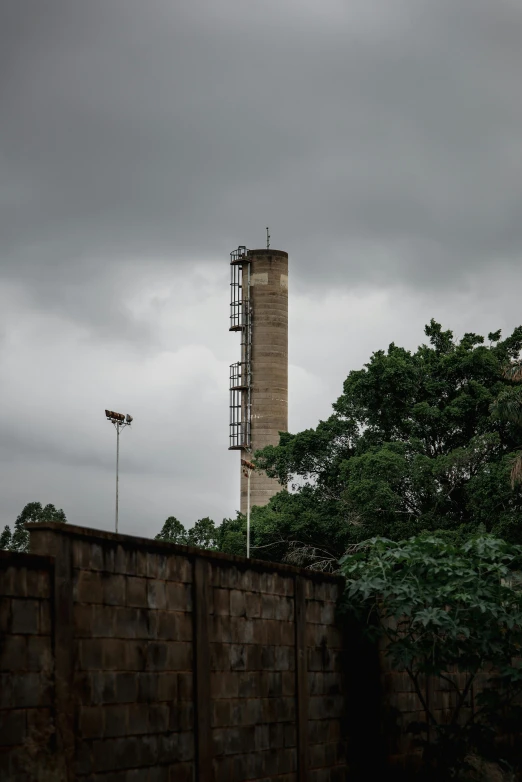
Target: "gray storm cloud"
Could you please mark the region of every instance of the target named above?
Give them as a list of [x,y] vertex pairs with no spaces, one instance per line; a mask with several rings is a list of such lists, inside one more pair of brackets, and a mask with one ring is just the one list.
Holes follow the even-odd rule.
[[271,226],[272,244],[290,252],[290,425],[310,426],[327,413],[348,371],[390,341],[418,344],[425,320],[441,314],[447,327],[486,331],[516,326],[522,230],[522,109],[517,95],[522,63],[522,7],[514,0],[340,0],[246,3],[236,0],[173,2],[165,0],[5,0],[0,9],[0,362],[3,389],[0,410],[1,511],[9,522],[27,501],[38,500],[62,505],[75,519],[104,526],[112,517],[113,444],[102,409],[123,407],[135,416],[135,429],[122,445],[123,508],[132,531],[145,533],[172,512],[185,521],[209,514],[217,518],[235,511],[237,496],[235,461],[227,456],[228,364],[236,358],[238,345],[227,332],[228,254],[237,244],[263,245],[265,225]]

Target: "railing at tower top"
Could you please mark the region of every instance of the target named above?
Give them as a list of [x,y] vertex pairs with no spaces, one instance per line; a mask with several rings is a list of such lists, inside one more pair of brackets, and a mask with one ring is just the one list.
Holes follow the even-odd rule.
[[248,250],[244,245],[231,252],[231,279],[230,324],[229,331],[238,331],[242,329],[244,325],[245,293],[248,298],[248,290],[244,291],[244,266],[250,264],[248,256]]

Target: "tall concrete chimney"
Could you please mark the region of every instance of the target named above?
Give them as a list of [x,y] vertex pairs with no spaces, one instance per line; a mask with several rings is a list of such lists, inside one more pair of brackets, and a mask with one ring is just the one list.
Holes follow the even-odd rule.
[[[251,250],[241,246],[231,253],[231,316],[230,330],[241,332],[241,361],[230,366],[230,435],[229,450],[240,450],[241,459],[251,461],[254,453],[268,445],[278,445],[280,431],[288,431],[288,253],[270,248]],[[250,477],[250,506],[264,506],[282,488],[277,480],[269,478],[263,473],[256,471]],[[247,514],[247,479],[240,463],[241,479],[240,511]]]

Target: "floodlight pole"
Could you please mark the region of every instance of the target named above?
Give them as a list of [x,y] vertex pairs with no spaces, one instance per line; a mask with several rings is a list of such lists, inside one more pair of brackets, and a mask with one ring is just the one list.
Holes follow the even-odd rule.
[[116,495],[115,518],[115,532],[118,533],[118,515],[119,493],[119,445],[120,427],[120,423],[115,423],[117,434],[117,447],[116,470]]
[[105,412],[107,420],[114,424],[116,430],[117,436],[116,470],[116,495],[115,518],[115,532],[118,533],[119,496],[119,438],[121,429],[130,425],[133,419],[128,413],[125,417],[122,413],[115,413],[114,411],[106,410]]

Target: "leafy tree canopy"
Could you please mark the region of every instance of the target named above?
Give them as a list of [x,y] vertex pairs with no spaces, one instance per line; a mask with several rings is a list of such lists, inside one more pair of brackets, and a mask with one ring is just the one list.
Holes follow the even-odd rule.
[[[503,341],[499,330],[484,337],[470,332],[458,340],[433,320],[424,329],[429,342],[412,352],[391,343],[388,349],[375,352],[363,369],[351,371],[330,417],[315,428],[297,434],[281,433],[279,446],[269,446],[255,455],[256,466],[294,488],[292,492],[281,491],[267,506],[252,511],[253,555],[332,569],[349,546],[376,535],[398,540],[426,531],[448,530],[466,537],[480,526],[509,540],[522,543],[522,494],[520,487],[512,489],[509,476],[514,456],[522,446],[522,398],[516,377],[504,371],[516,361],[522,348],[522,326]],[[500,412],[496,401],[504,393]]]
[[187,530],[179,520],[174,517],[169,517],[165,522],[160,532],[155,538],[159,540],[211,550],[217,550],[232,554],[244,556],[246,548],[246,537],[245,520],[239,513],[236,519],[224,519],[221,525],[216,526],[213,520],[207,517],[198,520],[193,527]]
[[[514,545],[490,535],[477,535],[462,543],[454,543],[447,534],[425,534],[400,542],[378,538],[362,543],[341,560],[341,570],[346,579],[345,608],[365,621],[366,632],[383,640],[394,668],[406,672],[438,740],[436,747],[426,744],[428,755],[434,751],[439,771],[442,762],[454,771],[464,767],[466,757],[472,748],[482,752],[496,752],[495,732],[505,732],[507,713],[518,727],[522,711],[516,701],[522,691],[522,669],[516,664],[522,643],[522,592],[513,585],[519,583],[519,572],[522,565],[522,546]],[[432,674],[444,680],[454,694],[449,722],[446,711],[436,709],[429,701],[420,678],[424,674]],[[476,693],[474,709],[464,717],[465,707],[469,705],[471,688],[479,682],[478,675],[482,681]],[[418,725],[416,730],[423,732],[427,726]],[[454,676],[449,671],[461,672],[462,676]]]
[[56,508],[53,504],[49,504],[42,508],[41,502],[31,502],[26,505],[16,520],[13,532],[7,524],[0,536],[0,549],[4,549],[21,552],[28,551],[29,545],[29,534],[24,525],[29,522],[37,523],[54,522],[66,523],[67,521],[64,511]]

